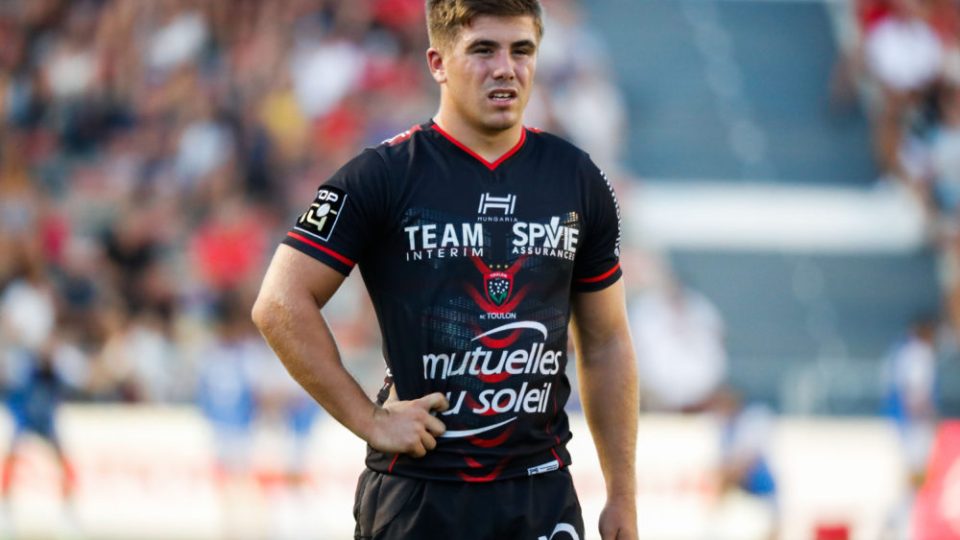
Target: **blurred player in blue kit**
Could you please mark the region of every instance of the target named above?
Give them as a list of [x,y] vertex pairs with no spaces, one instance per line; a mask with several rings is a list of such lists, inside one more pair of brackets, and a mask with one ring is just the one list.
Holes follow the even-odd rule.
[[278,366],[274,355],[258,336],[247,315],[241,298],[235,293],[226,293],[216,303],[217,335],[204,351],[198,378],[197,402],[214,431],[220,473],[226,476],[244,477],[250,473],[250,455],[256,422],[263,421],[282,425],[292,437],[292,449],[283,461],[284,474],[293,486],[301,484],[306,480],[305,454],[310,432],[318,412],[319,408],[290,378],[283,368]]
[[227,294],[217,303],[215,311],[217,323],[216,337],[203,353],[204,361],[199,369],[197,394],[198,404],[214,431],[219,473],[226,479],[233,477],[243,477],[248,474],[253,422],[256,414],[256,374],[257,366],[264,354],[248,327],[249,325],[238,300],[234,295]]
[[[441,94],[438,113],[430,120],[359,154],[331,177],[285,237],[268,268],[252,318],[292,375],[333,417],[368,443],[366,468],[359,481],[354,509],[357,539],[583,539],[585,534],[582,514],[569,471],[569,423],[563,408],[572,390],[566,375],[568,326],[572,325],[582,402],[606,482],[607,500],[598,525],[603,540],[636,539],[635,453],[638,407],[636,368],[628,327],[619,259],[620,213],[612,186],[586,153],[564,140],[521,124],[532,89],[543,28],[541,6],[537,0],[428,0],[427,13],[430,46],[425,59]],[[374,402],[344,368],[334,339],[320,310],[357,265],[374,305],[383,339],[388,378]]]
[[906,335],[894,345],[886,361],[885,377],[886,389],[882,412],[897,425],[911,477],[911,483],[914,488],[919,488],[923,482],[939,419],[937,395],[937,322],[934,316],[921,316],[912,322]]
[[33,435],[46,443],[52,451],[59,469],[61,494],[65,502],[71,503],[75,480],[73,471],[65,456],[56,427],[57,412],[66,395],[79,383],[78,378],[69,376],[67,366],[74,360],[72,348],[61,343],[56,328],[57,315],[51,284],[44,274],[41,261],[34,251],[26,249],[13,254],[20,268],[0,299],[0,376],[5,402],[13,424],[13,431],[9,450],[4,460],[2,475],[2,501],[8,503],[15,488],[14,479],[26,435]]

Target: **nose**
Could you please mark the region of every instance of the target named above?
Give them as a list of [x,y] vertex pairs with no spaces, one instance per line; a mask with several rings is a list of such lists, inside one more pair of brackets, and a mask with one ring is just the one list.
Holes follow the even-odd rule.
[[513,80],[515,72],[515,67],[513,59],[508,51],[502,50],[495,54],[492,61],[493,63],[493,78],[497,80]]

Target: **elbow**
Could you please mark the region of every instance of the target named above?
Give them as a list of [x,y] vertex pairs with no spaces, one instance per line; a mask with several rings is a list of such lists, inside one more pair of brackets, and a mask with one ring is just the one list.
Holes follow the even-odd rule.
[[277,300],[266,295],[261,291],[254,303],[251,310],[251,320],[261,333],[266,335],[269,331],[276,323],[280,315],[281,304]]

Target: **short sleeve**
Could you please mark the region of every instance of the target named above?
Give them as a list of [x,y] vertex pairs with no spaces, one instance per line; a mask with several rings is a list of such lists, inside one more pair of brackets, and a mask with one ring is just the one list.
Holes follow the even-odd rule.
[[572,289],[577,292],[588,292],[601,290],[615,283],[621,277],[620,260],[621,225],[619,205],[613,188],[606,176],[588,157],[584,156],[579,171],[583,188],[583,228],[575,260]]
[[362,257],[365,251],[378,236],[388,204],[387,183],[387,167],[382,157],[374,149],[368,149],[346,164],[318,189],[314,201],[297,220],[284,239],[283,243],[308,255],[347,276]]

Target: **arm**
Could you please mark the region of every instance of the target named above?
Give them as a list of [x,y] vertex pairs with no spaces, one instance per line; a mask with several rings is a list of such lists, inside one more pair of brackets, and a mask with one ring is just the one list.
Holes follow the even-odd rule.
[[429,413],[433,410],[446,410],[447,402],[443,394],[435,393],[410,401],[397,401],[380,408],[367,397],[358,383],[344,368],[334,339],[320,310],[343,282],[344,276],[331,268],[286,245],[280,245],[268,269],[252,311],[252,318],[262,334],[295,380],[334,418],[377,450],[388,453],[403,453],[420,457],[436,446],[435,438],[444,432],[443,422]]
[[607,490],[607,502],[600,518],[599,527],[603,540],[633,540],[637,538],[636,490],[635,457],[639,404],[636,362],[627,321],[623,282],[621,280],[601,291],[573,294],[573,333],[577,355],[577,365],[581,399],[586,417],[597,451]]

